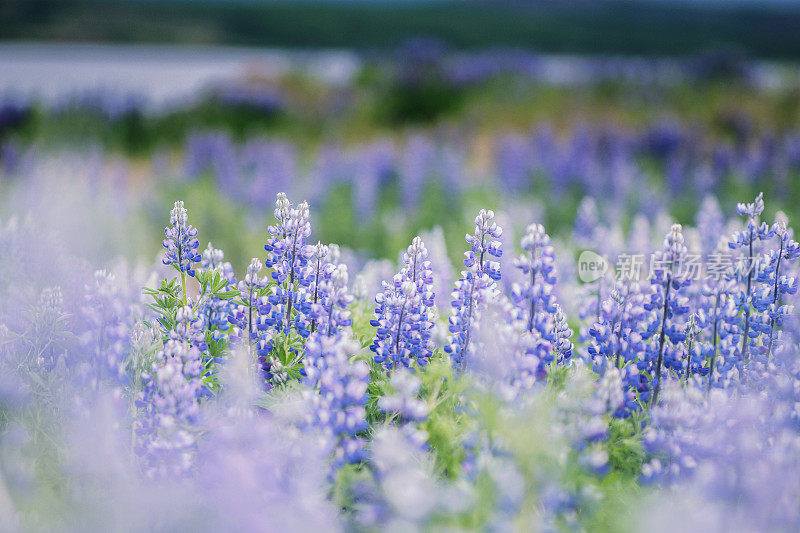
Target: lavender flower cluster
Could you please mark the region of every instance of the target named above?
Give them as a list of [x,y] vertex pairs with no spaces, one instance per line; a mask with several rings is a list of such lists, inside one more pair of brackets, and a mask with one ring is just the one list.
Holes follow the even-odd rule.
[[[655,268],[647,282],[605,277],[584,284],[570,276],[570,264],[584,242],[564,242],[534,222],[519,228],[510,217],[481,209],[466,240],[462,272],[455,281],[441,239],[414,237],[395,268],[371,265],[351,279],[340,248],[314,241],[311,209],[278,193],[262,259],[253,258],[240,279],[222,251],[209,244],[203,253],[183,202],[176,202],[166,231],[162,265],[175,266],[161,282],[142,275],[144,302],[131,289],[141,279],[123,267],[86,275],[86,264],[49,241],[37,250],[35,232],[17,223],[0,227],[1,295],[31,302],[23,314],[0,305],[0,520],[13,520],[12,528],[43,523],[45,510],[23,504],[43,497],[43,476],[64,476],[65,502],[80,502],[59,512],[82,530],[103,530],[116,523],[144,528],[294,528],[422,530],[451,524],[467,530],[577,528],[601,521],[607,505],[648,521],[672,504],[682,508],[685,519],[715,521],[710,528],[722,530],[733,517],[747,530],[792,530],[799,526],[797,469],[800,464],[800,328],[793,314],[800,248],[782,212],[767,224],[763,194],[737,207],[738,219],[725,220],[714,200],[705,201],[697,229],[668,221],[635,220],[628,240],[587,203],[577,218],[576,234],[592,233],[598,255],[609,256],[632,245],[655,254]],[[689,249],[698,246],[708,255],[727,247],[740,259],[718,279],[699,283],[684,274]],[[76,268],[75,282],[52,285],[52,271],[18,268],[39,255]],[[651,487],[656,504],[627,499],[646,483]],[[437,302],[436,289],[453,289],[449,312]],[[386,270],[380,287],[364,280]],[[128,502],[158,512],[131,512]]]
[[[740,128],[734,143],[721,141],[709,132],[691,129],[675,121],[663,121],[635,130],[583,125],[576,125],[564,135],[557,135],[554,126],[542,125],[528,133],[508,132],[498,133],[487,148],[483,137],[460,139],[457,144],[447,138],[415,133],[400,141],[378,140],[354,148],[328,144],[313,154],[313,162],[305,165],[302,148],[273,140],[252,140],[240,147],[225,133],[194,134],[187,143],[183,168],[174,171],[191,181],[211,174],[223,194],[239,203],[259,207],[268,202],[274,189],[308,197],[313,206],[323,203],[333,189],[347,186],[360,221],[377,217],[381,191],[396,183],[403,209],[418,209],[431,187],[438,187],[452,201],[473,190],[494,186],[501,195],[512,198],[543,186],[558,198],[567,197],[573,193],[608,198],[605,207],[612,213],[658,211],[668,198],[690,201],[723,192],[731,185],[770,183],[777,199],[787,193],[800,166],[800,143],[796,132],[762,136],[750,127]],[[648,177],[643,171],[644,163],[665,178],[653,189],[642,190],[637,184]],[[470,153],[489,150],[488,161],[476,167]]]

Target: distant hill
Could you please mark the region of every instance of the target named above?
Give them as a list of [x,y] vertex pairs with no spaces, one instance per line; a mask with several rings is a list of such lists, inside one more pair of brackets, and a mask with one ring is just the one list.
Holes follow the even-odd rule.
[[800,59],[800,11],[795,4],[774,0],[758,3],[742,0],[724,4],[716,0],[635,1],[625,0],[454,1],[390,0],[366,2],[353,1],[207,0],[0,0],[0,40],[32,40],[228,44],[260,46],[390,48],[408,38],[421,35],[438,37],[455,47],[515,46],[551,52],[680,55],[693,54],[717,48],[732,48],[760,58]]

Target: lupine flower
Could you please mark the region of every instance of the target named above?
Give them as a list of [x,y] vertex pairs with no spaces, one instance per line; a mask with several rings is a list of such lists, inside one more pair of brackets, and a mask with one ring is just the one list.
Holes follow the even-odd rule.
[[200,412],[198,399],[203,388],[201,380],[202,323],[190,306],[184,306],[177,311],[177,327],[172,331],[162,350],[155,357],[150,372],[143,376],[145,386],[137,403],[143,412],[137,421],[136,430],[138,438],[137,449],[144,462],[145,473],[152,477],[159,477],[185,474],[192,468],[196,439],[195,434]]
[[[800,485],[795,477],[787,474],[796,470],[799,461],[796,410],[798,395],[796,365],[794,371],[778,364],[754,390],[747,387],[736,391],[712,390],[708,396],[691,387],[683,390],[676,386],[666,386],[663,404],[652,411],[651,423],[644,433],[644,445],[650,456],[643,469],[644,480],[680,485],[680,492],[691,491],[694,498],[723,507],[720,511],[748,530],[770,530],[800,523],[800,514],[793,502],[800,493]],[[796,362],[796,352],[789,357]],[[764,393],[751,394],[763,388]]]
[[642,327],[648,314],[644,307],[645,299],[639,284],[635,282],[627,283],[619,279],[616,287],[602,305],[600,319],[589,331],[593,343],[587,348],[594,371],[603,376],[610,364],[619,369],[624,391],[624,404],[615,412],[615,416],[626,417],[641,407],[639,401],[645,404],[649,401],[651,393],[650,382],[640,370],[647,364],[645,360],[646,346]]
[[609,364],[599,383],[594,383],[585,367],[578,361],[574,374],[564,390],[559,393],[554,414],[558,423],[554,428],[564,436],[578,454],[578,462],[589,471],[598,474],[604,474],[608,469],[608,454],[601,444],[608,438],[607,423],[604,417],[613,413],[619,409],[622,397],[620,374]]
[[677,320],[688,312],[687,302],[680,291],[691,283],[689,272],[685,263],[687,251],[680,223],[673,225],[669,233],[665,236],[663,250],[654,254],[651,283],[653,290],[644,306],[647,311],[658,311],[658,320],[651,322],[644,337],[654,336],[649,352],[649,358],[652,365],[654,385],[653,404],[657,402],[660,386],[663,366],[670,370],[680,373],[683,367],[678,347],[685,339],[685,329]]
[[266,266],[272,269],[271,276],[277,285],[268,299],[270,305],[260,310],[262,315],[269,315],[270,322],[275,321],[274,327],[278,331],[288,335],[292,325],[292,309],[296,302],[298,295],[297,284],[303,268],[307,265],[307,258],[303,251],[306,240],[311,232],[308,204],[304,202],[293,208],[284,193],[278,193],[274,214],[278,224],[268,226],[269,239],[265,246],[267,253]]
[[228,316],[228,320],[235,328],[231,335],[244,339],[250,347],[259,342],[259,332],[256,325],[259,318],[257,307],[260,299],[259,293],[266,288],[268,282],[265,277],[259,276],[264,266],[257,258],[252,258],[244,278],[238,282],[238,288],[242,304],[234,307]]
[[527,330],[527,322],[507,297],[501,296],[490,301],[473,328],[471,343],[475,348],[468,369],[481,385],[485,386],[497,394],[504,401],[511,402],[515,400],[525,391],[531,389],[543,374],[543,360],[552,359],[553,343],[542,338],[537,332],[532,333]]
[[[578,341],[585,342],[590,340],[589,328],[601,319],[601,309],[604,299],[610,295],[610,291],[614,288],[614,281],[609,279],[612,273],[610,270],[593,281],[585,283],[580,287],[582,293],[578,315],[582,322],[578,336]],[[592,230],[593,240],[587,240],[588,236],[581,239],[578,233],[574,237],[582,248],[595,251],[609,264],[614,264],[614,257],[621,257],[620,250],[622,250],[622,233],[611,229],[599,224]],[[586,209],[593,219],[597,216],[594,201],[590,199],[584,199],[582,205],[590,206]],[[627,277],[624,272],[620,274]]]
[[764,329],[769,330],[758,317],[752,317],[753,309],[754,278],[759,244],[770,239],[773,235],[773,230],[764,222],[759,223],[758,218],[764,210],[763,193],[759,193],[754,202],[749,204],[743,203],[737,204],[737,211],[740,215],[748,217],[745,229],[734,234],[727,246],[733,250],[746,249],[745,253],[737,263],[733,276],[742,286],[736,296],[736,305],[743,310],[741,319],[735,318],[735,322],[741,322],[742,336],[739,357],[745,363],[748,359],[748,350],[750,346],[757,346],[755,341]]
[[344,331],[329,337],[317,330],[309,336],[306,342],[304,362],[307,382],[312,388],[306,393],[310,406],[310,418],[307,422],[313,427],[321,431],[324,437],[332,440],[333,454],[332,463],[335,470],[343,465],[361,461],[364,456],[364,439],[359,436],[367,427],[365,407],[368,399],[367,390],[369,379],[369,367],[362,361],[351,362],[350,357],[358,351],[359,347]]
[[540,374],[544,373],[544,368],[558,357],[559,361],[565,361],[572,356],[572,345],[570,339],[572,332],[567,325],[565,316],[556,302],[553,290],[556,283],[555,262],[549,236],[545,232],[544,227],[539,224],[530,224],[520,243],[523,253],[515,262],[515,266],[522,272],[524,283],[513,285],[511,298],[517,307],[520,315],[526,322],[526,328],[529,333],[536,333],[544,339],[554,344],[557,353],[548,355],[540,363]]
[[170,215],[170,225],[164,229],[166,237],[162,244],[166,251],[162,261],[164,265],[172,265],[180,272],[194,277],[195,273],[194,264],[201,261],[201,256],[198,252],[199,242],[197,238],[197,229],[188,224],[188,214],[182,201],[176,201]]
[[708,372],[707,368],[703,366],[705,359],[694,349],[698,346],[697,339],[697,328],[698,318],[696,313],[691,313],[685,327],[685,369],[683,373],[684,382],[688,382],[692,374],[697,374],[704,375]]
[[[454,527],[484,530],[590,528],[623,508],[616,481],[642,467],[642,481],[679,485],[676,490],[649,489],[660,507],[675,494],[687,495],[719,529],[796,530],[800,524],[800,438],[800,369],[798,325],[790,312],[800,250],[781,215],[771,227],[733,239],[743,260],[757,260],[750,279],[744,270],[688,286],[687,242],[712,253],[714,215],[685,237],[674,227],[654,263],[654,277],[646,287],[621,279],[592,293],[588,345],[573,347],[567,314],[573,308],[548,265],[544,230],[533,229],[534,252],[524,242],[535,303],[498,294],[496,276],[507,282],[505,266],[490,265],[504,246],[488,246],[497,237],[485,216],[469,240],[466,268],[458,282],[449,348],[459,346],[463,375],[455,379],[413,358],[389,372],[388,394],[380,398],[359,344],[352,340],[347,273],[333,246],[302,246],[293,283],[280,282],[289,295],[281,308],[257,258],[239,285],[241,298],[228,317],[232,354],[217,368],[204,355],[222,348],[208,340],[212,313],[201,299],[170,311],[168,336],[141,321],[123,341],[123,317],[111,301],[130,299],[122,274],[119,287],[102,273],[87,288],[85,274],[72,277],[57,247],[34,233],[10,236],[2,225],[0,234],[0,516],[20,515],[12,530],[52,523],[50,490],[43,506],[38,483],[52,456],[64,480],[53,500],[58,516],[75,528],[91,530],[123,524],[132,529],[319,529],[360,528],[409,530]],[[659,156],[632,138],[621,140],[586,131],[565,145],[536,139],[531,144],[531,175],[546,174],[566,189],[627,191],[633,181],[625,160],[641,155],[663,158],[672,188],[691,194],[709,185],[688,180],[706,154],[682,135]],[[649,251],[649,224],[641,216],[626,249],[619,244],[624,210],[615,202],[603,206],[613,225],[591,228],[604,251]],[[713,173],[758,180],[777,169],[749,149],[747,144],[715,157]],[[436,321],[427,273],[408,277],[408,262],[419,250],[405,257],[395,294],[420,300],[426,323]],[[253,349],[276,381],[296,377],[304,383],[265,394],[253,381]],[[113,382],[123,369],[126,385],[86,404],[84,366],[100,380]],[[127,455],[131,428],[122,412],[109,424],[98,424],[107,410],[123,407],[129,393],[139,400],[133,428],[136,462]],[[221,253],[210,247],[191,268],[219,269],[235,283]],[[573,350],[580,355],[552,373],[552,383],[538,394],[542,361],[566,361]],[[800,169],[800,149],[777,149],[788,173]],[[410,350],[430,345],[414,326],[407,328]],[[367,426],[367,414],[380,419],[370,398],[386,415],[386,427]],[[748,218],[762,215],[758,200],[739,209]],[[96,430],[66,442],[62,435],[84,430],[83,420]],[[128,464],[142,465],[147,481],[126,472]],[[30,253],[24,245],[44,247],[48,262]],[[17,504],[46,511],[16,513]],[[290,219],[291,205],[279,216]]]
[[[271,276],[275,283],[270,294],[259,299],[257,306],[259,314],[257,326],[259,337],[257,352],[267,382],[271,381],[276,374],[285,375],[282,365],[272,353],[274,338],[278,335],[288,336],[291,332],[293,324],[297,327],[297,322],[293,319],[300,296],[298,287],[302,273],[308,262],[306,254],[303,252],[306,240],[311,232],[308,203],[303,202],[294,208],[284,193],[278,193],[274,213],[277,223],[268,227],[269,237],[265,246],[267,253],[266,266],[271,268]],[[307,329],[308,325],[302,323],[301,330]]]
[[206,351],[208,347],[205,341],[204,325],[202,320],[191,306],[185,306],[178,308],[176,314],[176,326],[168,333],[168,338],[172,340],[179,340],[190,343],[198,348],[201,352]]
[[782,326],[784,318],[792,312],[793,307],[789,305],[781,305],[781,296],[796,294],[798,282],[796,277],[781,274],[781,267],[786,268],[800,257],[800,245],[793,240],[791,230],[786,228],[785,220],[777,220],[773,226],[772,231],[779,240],[778,250],[772,249],[767,252],[760,263],[756,281],[762,284],[761,288],[755,291],[753,299],[753,305],[756,311],[767,314],[766,318],[769,331],[769,338],[764,357],[768,360],[773,355],[776,336],[780,332],[775,329]]
[[391,283],[383,282],[383,291],[376,296],[375,318],[369,322],[377,328],[376,335],[370,348],[375,354],[375,361],[389,370],[402,366],[409,367],[415,362],[419,367],[425,366],[432,353],[433,344],[431,338],[433,328],[434,304],[433,279],[428,253],[420,237],[415,237],[403,257],[403,266],[400,272],[395,275]]
[[560,305],[555,304],[556,308],[552,332],[552,336],[556,353],[556,359],[560,364],[567,361],[573,356],[573,346],[571,339],[573,332],[568,325],[567,318]]
[[[696,388],[688,388],[683,391],[675,384],[667,384],[665,390],[663,405],[654,407],[651,413],[653,424],[644,431],[644,442],[646,450],[654,456],[643,467],[643,478],[647,481],[658,479],[673,481],[694,471],[698,464],[695,446],[699,443],[694,440],[699,436],[694,433],[703,423],[703,419],[709,416],[708,406],[704,404],[704,397]],[[713,396],[714,401],[718,401],[719,396]]]
[[206,248],[202,253],[201,260],[201,268],[207,271],[212,271],[219,269],[227,273],[228,272],[232,271],[232,267],[230,267],[230,263],[224,261],[224,253],[221,249],[217,249],[213,247],[212,243],[209,242]]
[[329,262],[329,247],[319,242],[315,245],[306,247],[304,251],[308,261],[306,267],[300,272],[299,277],[300,294],[297,307],[300,312],[295,319],[295,323],[301,336],[306,337],[312,332],[316,330],[319,317],[316,309],[312,310],[327,294],[319,292],[327,269],[334,267]]
[[308,263],[301,273],[299,280],[301,290],[297,306],[299,313],[295,320],[297,331],[303,338],[320,329],[326,335],[331,336],[344,327],[349,326],[352,322],[348,308],[354,299],[348,290],[348,275],[346,266],[337,264],[339,253],[338,245],[327,246],[320,243],[307,248]]
[[498,258],[502,256],[501,243],[497,240],[502,234],[502,229],[494,221],[494,212],[490,210],[481,210],[475,220],[475,233],[465,235],[466,242],[470,245],[470,249],[465,253],[464,265],[473,272],[485,274],[495,281],[499,280],[501,275],[498,262],[491,259],[491,257]]
[[597,389],[593,398],[597,403],[596,412],[606,414],[614,414],[622,407],[625,399],[622,388],[622,380],[620,370],[609,363],[608,367],[598,382]]
[[[736,360],[727,348],[730,347],[730,342],[738,333],[738,326],[729,324],[730,314],[736,310],[731,300],[736,288],[735,282],[724,273],[718,276],[707,277],[701,287],[700,294],[696,296],[695,307],[695,320],[701,331],[695,342],[696,349],[694,353],[686,354],[690,358],[695,358],[695,372],[703,373],[707,372],[708,377],[707,388],[710,389],[716,381],[726,375]],[[702,361],[708,361],[708,367],[702,368]]]
[[[223,299],[212,296],[202,303],[199,313],[203,320],[207,330],[211,331],[215,340],[227,339],[229,330],[231,326],[230,315],[236,311],[236,306],[231,299]],[[233,268],[229,262],[224,261],[224,254],[222,250],[215,249],[210,242],[202,255],[200,270],[218,273],[226,280],[229,289],[236,289],[237,281],[233,272]]]
[[309,318],[311,332],[318,331],[327,336],[335,335],[339,331],[350,326],[352,322],[348,308],[354,299],[348,289],[348,274],[345,265],[335,266],[329,262],[316,288],[317,301],[308,305],[306,314]]
[[444,350],[450,355],[454,366],[463,367],[467,359],[474,349],[471,345],[470,339],[481,310],[491,300],[497,296],[496,281],[500,279],[499,264],[490,257],[499,258],[502,252],[498,239],[502,233],[502,229],[494,222],[494,211],[481,210],[475,221],[475,230],[473,234],[466,235],[465,240],[471,247],[465,254],[464,264],[466,268],[457,282],[453,293],[452,312],[449,322],[450,336]]
[[392,374],[390,382],[393,392],[380,398],[379,403],[381,410],[390,415],[396,415],[406,422],[420,422],[426,419],[428,412],[427,404],[418,398],[418,394],[421,384],[420,379],[409,371],[402,369]]
[[131,333],[130,314],[131,301],[120,286],[114,275],[106,271],[95,271],[94,282],[87,287],[86,301],[81,310],[82,317],[85,321],[86,330],[81,336],[81,343],[88,356],[88,371],[91,375],[91,379],[95,386],[104,379],[120,385],[126,383],[126,358],[128,353]]

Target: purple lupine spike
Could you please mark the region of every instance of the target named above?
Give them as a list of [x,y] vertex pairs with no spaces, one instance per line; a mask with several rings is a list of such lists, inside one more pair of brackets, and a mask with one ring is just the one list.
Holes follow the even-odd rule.
[[130,310],[132,299],[124,290],[114,275],[104,270],[95,272],[93,283],[86,287],[85,305],[80,310],[87,329],[80,337],[81,344],[88,355],[88,371],[95,386],[106,380],[117,385],[124,385],[129,380],[126,371],[126,360],[129,349],[129,341],[131,333]]
[[365,407],[368,399],[367,388],[369,381],[369,367],[362,361],[350,362],[350,357],[358,351],[359,345],[351,339],[349,332],[339,332],[329,336],[318,330],[310,335],[306,342],[305,349],[304,365],[306,373],[306,382],[312,387],[305,393],[310,405],[308,424],[321,431],[324,437],[331,439],[333,451],[332,468],[336,470],[345,464],[359,462],[365,457],[365,440],[359,435],[368,428]]
[[274,213],[277,224],[268,226],[269,237],[264,247],[267,253],[265,264],[271,271],[271,276],[275,283],[271,294],[259,298],[257,305],[258,312],[257,327],[259,338],[257,350],[265,375],[270,376],[272,341],[276,335],[289,335],[296,326],[295,316],[298,312],[296,306],[300,297],[299,285],[302,272],[308,261],[305,243],[311,232],[309,208],[305,201],[294,208],[284,193],[278,193]]
[[649,313],[644,308],[645,298],[641,286],[636,282],[627,283],[619,280],[610,295],[603,303],[599,319],[589,330],[592,341],[588,349],[593,368],[597,373],[602,375],[610,365],[620,369],[624,395],[624,403],[614,414],[618,417],[627,417],[648,403],[652,393],[649,381],[639,367],[646,353],[646,342],[643,336],[643,326]]
[[245,275],[244,279],[240,280],[237,285],[242,304],[233,306],[228,315],[228,320],[232,326],[229,337],[232,341],[239,342],[244,341],[253,353],[256,349],[255,347],[259,342],[259,332],[257,325],[259,317],[258,308],[261,292],[266,288],[268,280],[260,274],[264,267],[262,262],[256,258],[252,258]]
[[662,378],[662,370],[665,365],[669,371],[681,372],[684,367],[678,347],[685,339],[685,328],[677,320],[688,312],[688,306],[682,290],[692,282],[685,267],[686,257],[688,252],[685,244],[681,224],[673,224],[671,229],[664,239],[663,250],[654,254],[651,282],[653,289],[645,306],[646,311],[658,311],[658,320],[651,322],[645,336],[653,338],[649,358],[652,365],[654,386],[652,402],[654,406],[657,402]]
[[782,298],[797,293],[798,281],[796,277],[783,274],[789,266],[800,258],[800,245],[793,238],[793,231],[786,227],[786,221],[780,216],[772,226],[772,231],[779,241],[778,249],[772,248],[762,257],[756,279],[762,286],[754,292],[753,305],[755,310],[766,315],[766,322],[765,329],[769,328],[765,359],[769,360],[773,355],[776,342],[780,342],[780,330],[775,329],[783,326],[783,322],[792,312],[792,306],[781,303]]
[[144,389],[140,394],[137,404],[142,410],[135,426],[137,438],[136,449],[143,461],[146,475],[150,477],[164,477],[187,474],[193,465],[196,443],[197,426],[200,414],[199,399],[203,386],[201,379],[203,339],[202,322],[189,305],[178,309],[176,317],[177,324],[160,352],[155,355],[150,371],[143,375]]
[[194,276],[195,272],[193,264],[201,261],[201,256],[197,251],[199,244],[197,237],[197,229],[188,224],[188,215],[182,201],[176,201],[170,215],[170,226],[165,228],[166,238],[161,242],[166,251],[162,261],[165,266],[173,265],[179,272]]
[[473,234],[466,235],[465,240],[471,247],[465,254],[464,264],[467,269],[461,272],[462,277],[457,281],[453,293],[452,312],[449,322],[450,335],[445,350],[450,355],[454,366],[463,368],[467,359],[474,349],[471,345],[471,337],[481,311],[498,294],[496,282],[501,277],[499,264],[491,258],[498,258],[502,255],[501,244],[497,239],[501,236],[502,230],[494,221],[494,211],[481,210],[475,220],[475,230]]
[[762,332],[769,332],[763,322],[763,318],[754,307],[754,294],[756,290],[757,261],[761,245],[774,236],[774,230],[764,222],[759,222],[759,217],[764,210],[763,193],[759,193],[752,203],[737,203],[737,213],[747,217],[746,227],[733,235],[728,243],[729,248],[733,250],[741,249],[743,252],[736,265],[732,276],[742,285],[736,297],[736,304],[743,310],[741,319],[735,318],[736,322],[741,322],[740,326],[742,330],[739,358],[745,364],[749,358],[749,349],[753,346],[757,356],[761,348],[756,340]]
[[383,282],[383,291],[376,296],[375,318],[369,323],[377,328],[376,335],[370,348],[375,354],[375,361],[383,365],[386,370],[392,370],[401,366],[408,367],[415,363],[420,367],[425,366],[432,354],[433,343],[431,339],[434,322],[434,303],[433,276],[427,250],[420,237],[415,237],[403,256],[403,267],[390,283]]
[[541,224],[530,224],[520,242],[523,253],[515,261],[515,265],[522,273],[522,283],[515,283],[512,289],[511,298],[517,308],[519,316],[526,322],[526,330],[531,334],[535,333],[554,345],[555,351],[540,360],[540,374],[544,374],[546,366],[556,360],[563,363],[572,356],[573,349],[570,339],[572,332],[566,322],[566,318],[556,300],[553,291],[557,281],[553,248],[550,244],[550,238]]
[[[223,299],[211,296],[201,304],[198,312],[204,321],[206,329],[210,331],[215,340],[228,340],[231,324],[230,317],[236,310],[236,304],[230,299]],[[202,254],[201,264],[199,268],[201,271],[218,272],[227,282],[228,289],[235,289],[237,284],[232,265],[224,260],[224,254],[222,250],[214,248],[210,242]]]
[[340,249],[335,245],[327,246],[319,243],[306,248],[307,264],[302,271],[299,279],[300,293],[297,307],[299,312],[295,320],[295,325],[299,334],[304,337],[316,331],[321,331],[323,335],[331,336],[343,328],[352,324],[348,308],[354,299],[348,289],[348,275],[346,266],[338,264]]

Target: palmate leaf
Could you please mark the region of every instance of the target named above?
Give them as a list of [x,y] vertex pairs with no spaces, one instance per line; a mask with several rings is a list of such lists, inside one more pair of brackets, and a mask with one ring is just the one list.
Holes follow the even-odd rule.
[[208,345],[209,360],[214,360],[223,357],[226,353],[228,345],[228,341],[224,338],[214,339],[214,334],[210,331],[206,331],[206,342]]
[[275,344],[272,354],[282,365],[287,375],[288,381],[300,381],[303,377],[303,351],[304,339],[298,335],[294,334],[286,336],[282,335]]
[[226,289],[228,285],[228,280],[222,277],[219,272],[215,272],[215,274],[211,284],[211,292],[215,294],[219,293]]
[[204,270],[200,270],[196,272],[195,277],[202,288],[205,289],[212,281],[214,273],[209,271]]
[[164,278],[160,283],[159,288],[155,289],[145,287],[142,289],[144,294],[152,298],[152,302],[147,304],[146,307],[154,312],[157,316],[156,320],[159,325],[165,340],[169,331],[175,327],[177,309],[181,301],[179,294],[180,289],[176,278]]

